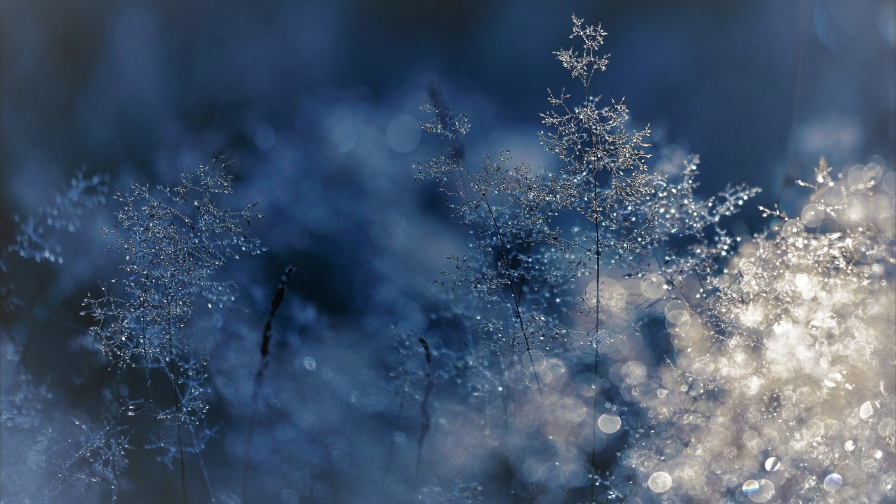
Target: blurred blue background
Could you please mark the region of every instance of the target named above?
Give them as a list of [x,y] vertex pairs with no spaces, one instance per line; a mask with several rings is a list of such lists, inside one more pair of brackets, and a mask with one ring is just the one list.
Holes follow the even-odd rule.
[[[570,12],[602,26],[609,34],[605,48],[611,54],[609,70],[597,80],[598,92],[607,98],[625,98],[638,124],[651,123],[656,140],[677,143],[702,156],[704,188],[710,194],[729,182],[745,182],[779,195],[788,170],[799,175],[822,154],[834,165],[894,154],[894,80],[893,3],[888,1],[695,2],[515,2],[447,0],[356,2],[69,2],[37,1],[3,3],[2,158],[5,205],[22,198],[13,194],[33,182],[21,172],[69,171],[83,163],[92,171],[116,172],[126,163],[143,172],[162,166],[196,163],[214,152],[231,151],[253,172],[261,171],[278,147],[320,151],[311,139],[339,103],[376,104],[382,116],[378,129],[382,138],[392,113],[413,112],[419,94],[431,82],[448,89],[457,109],[468,99],[477,101],[472,116],[478,130],[539,129],[538,113],[546,110],[545,91],[573,84],[551,54],[567,41]],[[261,124],[274,132],[271,146],[256,141]]]
[[[557,165],[539,146],[540,114],[548,109],[546,89],[580,91],[551,53],[570,46],[571,13],[604,27],[610,67],[595,80],[595,93],[628,104],[634,127],[651,126],[654,162],[671,162],[690,152],[701,155],[700,194],[710,196],[730,184],[744,183],[764,189],[755,202],[797,213],[806,192],[795,188],[794,180],[808,177],[822,155],[833,167],[872,162],[893,170],[896,137],[896,4],[888,0],[558,2],[461,0],[301,1],[3,1],[0,5],[0,246],[13,242],[13,215],[26,215],[49,202],[79,168],[108,176],[110,185],[125,188],[131,183],[175,183],[181,169],[229,153],[235,184],[234,206],[257,200],[264,217],[251,230],[270,251],[232,266],[228,273],[242,288],[243,323],[226,328],[235,338],[215,349],[221,363],[213,372],[218,407],[209,414],[222,425],[239,416],[255,364],[239,353],[252,346],[281,271],[290,262],[299,268],[291,285],[289,318],[280,329],[279,350],[297,363],[313,355],[324,381],[349,398],[387,380],[395,327],[452,333],[452,321],[441,321],[439,300],[426,289],[447,265],[443,257],[464,248],[464,231],[452,219],[434,185],[413,182],[413,165],[445,147],[418,132],[419,105],[435,88],[455,110],[469,114],[473,129],[465,141],[467,160],[508,147],[515,161],[541,166]],[[22,369],[57,388],[61,411],[86,411],[111,378],[77,341],[91,321],[77,315],[87,291],[120,273],[98,226],[112,223],[109,211],[89,216],[76,234],[62,238],[65,266],[24,264],[9,276],[25,309],[1,315],[5,335],[23,348],[19,357],[5,361],[7,382]],[[341,419],[309,436],[300,460],[319,460],[318,450],[346,453],[337,440]],[[359,413],[358,440],[388,421],[386,398]],[[731,224],[738,234],[754,233],[769,225],[751,205]],[[236,454],[240,437],[228,440],[225,426],[218,451]],[[291,398],[311,402],[307,390]],[[370,441],[370,453],[386,446]],[[355,444],[351,453],[367,453]]]

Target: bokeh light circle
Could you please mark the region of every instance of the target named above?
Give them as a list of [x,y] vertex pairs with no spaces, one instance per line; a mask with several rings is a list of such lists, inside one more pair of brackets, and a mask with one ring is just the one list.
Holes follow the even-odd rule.
[[836,473],[832,473],[826,477],[823,484],[824,489],[830,492],[833,492],[837,490],[842,486],[843,482],[842,476]]
[[598,426],[603,433],[611,434],[616,432],[620,429],[621,425],[621,418],[614,414],[604,414],[599,417],[598,422]]
[[412,117],[404,113],[393,118],[390,122],[387,128],[386,137],[387,142],[392,149],[399,153],[407,153],[415,149],[419,143],[421,136],[421,128],[418,122]]
[[660,471],[651,475],[648,481],[648,486],[654,493],[663,493],[670,489],[672,485],[672,478],[668,473]]

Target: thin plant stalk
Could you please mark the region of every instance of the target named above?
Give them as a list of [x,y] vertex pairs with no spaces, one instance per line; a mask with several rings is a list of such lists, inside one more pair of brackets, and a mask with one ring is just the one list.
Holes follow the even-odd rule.
[[424,350],[427,363],[427,369],[425,374],[426,382],[423,397],[421,401],[421,413],[422,417],[421,432],[418,441],[417,459],[415,469],[415,480],[419,477],[419,473],[423,444],[430,428],[431,416],[428,409],[428,400],[434,388],[434,382],[432,376],[432,353],[428,343],[423,337],[419,337],[418,341],[422,346]]
[[262,358],[254,379],[251,401],[252,413],[250,417],[244,452],[242,491],[242,500],[244,504],[248,503],[248,484],[250,464],[250,454],[258,409],[257,405],[259,392],[264,378],[264,373],[269,361],[269,346],[272,335],[272,328],[273,320],[285,296],[286,289],[289,277],[295,270],[290,264],[285,271],[278,288],[271,303],[271,309],[262,336],[262,343],[260,349]]

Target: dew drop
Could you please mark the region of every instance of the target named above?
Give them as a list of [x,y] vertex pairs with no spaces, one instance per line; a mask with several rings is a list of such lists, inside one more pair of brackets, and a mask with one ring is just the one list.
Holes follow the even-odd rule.
[[842,476],[836,473],[832,473],[826,477],[823,483],[823,487],[829,492],[833,492],[839,489],[842,485],[843,481]]

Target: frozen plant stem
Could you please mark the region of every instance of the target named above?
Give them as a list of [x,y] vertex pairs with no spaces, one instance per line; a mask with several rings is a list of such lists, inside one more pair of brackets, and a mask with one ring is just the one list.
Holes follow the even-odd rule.
[[259,392],[263,381],[265,371],[268,364],[269,346],[272,335],[272,323],[285,296],[287,286],[290,275],[294,272],[294,268],[290,265],[285,270],[278,288],[271,303],[271,309],[263,331],[260,350],[262,358],[253,382],[253,387],[251,401],[252,412],[250,417],[246,441],[244,449],[243,475],[242,490],[243,504],[248,503],[248,481],[250,465],[250,454],[258,409],[257,405]]
[[[600,380],[598,371],[599,363],[600,304],[600,222],[598,218],[598,197],[597,164],[592,164],[593,189],[592,202],[592,211],[594,216],[595,236],[595,330],[593,341],[594,358],[593,375],[593,405],[591,461],[592,475],[596,479],[597,472],[596,467],[598,404],[599,400],[598,392]],[[589,485],[590,489],[590,502],[595,503],[595,480],[592,480]],[[592,67],[591,72],[585,83],[585,95],[587,98],[591,77],[596,67]],[[592,151],[597,147],[594,132],[592,129],[590,137]]]
[[[491,167],[485,162],[483,177],[477,177],[470,173],[463,161],[464,148],[458,137],[468,131],[469,127],[465,115],[453,117],[451,111],[444,106],[437,90],[433,88],[430,92],[432,103],[425,102],[421,110],[432,114],[433,118],[429,123],[421,124],[424,130],[452,140],[453,144],[449,150],[448,157],[441,157],[419,166],[418,180],[425,178],[424,171],[428,171],[428,176],[439,179],[441,190],[448,194],[462,198],[465,202],[460,206],[469,206],[467,210],[458,209],[457,214],[465,219],[471,218],[463,214],[473,209],[485,208],[487,213],[483,218],[487,220],[490,230],[498,240],[497,244],[489,243],[489,250],[494,250],[499,264],[497,270],[500,276],[496,283],[509,289],[511,295],[513,319],[518,324],[544,412],[545,404],[544,396],[534,358],[533,342],[522,312],[523,281],[526,277],[524,272],[515,271],[510,259],[511,244],[503,230],[501,219],[487,196],[497,188],[490,185]],[[454,176],[458,191],[454,194],[448,185],[449,173]],[[469,197],[463,188],[466,180],[472,187]],[[515,347],[518,336],[514,333],[511,337],[511,348]],[[500,160],[493,167],[498,169],[505,160],[502,152]],[[469,220],[465,223],[475,228],[476,222]],[[463,173],[463,177],[457,177],[457,172]]]
[[[599,397],[598,393],[600,380],[598,371],[599,363],[599,352],[600,310],[600,243],[599,232],[600,230],[599,221],[595,220],[595,236],[596,244],[595,260],[596,264],[595,307],[595,333],[593,341],[594,352],[593,385],[593,393],[594,397],[593,404],[592,439],[591,458],[592,476],[596,478],[596,459],[597,445],[596,441],[598,416],[597,417]],[[595,481],[593,480],[590,485],[590,501],[594,503]],[[595,200],[596,202],[597,185],[597,181],[595,176],[594,187],[595,185]]]
[[[122,203],[113,227],[104,231],[115,238],[118,251],[124,253],[123,278],[112,280],[122,287],[113,290],[104,285],[98,298],[88,297],[84,302],[95,321],[90,330],[120,378],[130,368],[142,368],[148,405],[153,424],[147,449],[158,450],[171,494],[168,501],[187,500],[186,455],[195,452],[208,485],[209,479],[200,453],[210,432],[204,427],[203,420],[208,407],[206,394],[207,358],[193,343],[193,319],[198,306],[222,309],[234,300],[236,286],[231,282],[215,280],[215,273],[226,265],[228,259],[238,259],[240,253],[256,254],[264,250],[243,232],[243,221],[248,226],[252,217],[262,217],[249,204],[241,212],[219,208],[216,198],[232,193],[231,179],[225,172],[226,160],[219,157],[207,165],[181,172],[181,183],[174,187],[159,186],[154,190],[133,183],[128,192],[118,192],[114,198]],[[180,462],[181,496],[178,500],[169,470],[174,468],[175,459]],[[135,400],[120,396],[114,400],[117,416]],[[168,396],[170,384],[173,400],[167,408],[155,399]],[[127,417],[140,411],[130,409]]]
[[[437,179],[457,217],[472,230],[475,259],[453,257],[456,272],[442,272],[456,284],[468,287],[490,313],[500,301],[501,317],[474,323],[487,335],[497,335],[496,346],[500,352],[508,342],[514,351],[525,347],[527,357],[514,357],[514,362],[531,383],[524,360],[531,365],[546,421],[553,377],[546,369],[540,377],[533,358],[546,336],[562,345],[565,335],[577,336],[578,351],[595,352],[584,373],[592,373],[592,426],[580,417],[575,423],[592,436],[590,490],[579,493],[588,504],[625,497],[598,476],[601,374],[610,366],[600,353],[603,342],[640,334],[640,324],[628,318],[639,310],[649,311],[668,294],[676,294],[682,304],[689,299],[682,287],[690,272],[701,289],[689,304],[702,301],[713,286],[705,281],[716,268],[716,260],[730,256],[736,241],[719,228],[719,218],[736,213],[743,202],[758,191],[741,186],[727,188],[719,196],[704,201],[694,196],[697,156],[689,157],[680,171],[646,167],[649,127],[634,130],[629,127],[630,113],[622,100],[603,104],[600,97],[590,96],[592,78],[607,67],[607,58],[599,54],[606,33],[598,26],[589,26],[573,15],[573,37],[580,45],[553,53],[584,89],[584,100],[578,105],[569,104],[566,90],[547,96],[552,109],[540,115],[547,130],[538,133],[543,147],[561,159],[560,167],[532,170],[528,165],[507,166],[506,151],[500,151],[497,163],[486,157],[482,172],[469,172],[462,161],[462,145],[455,139],[470,129],[465,115],[453,117],[434,97],[421,108],[433,116],[422,129],[453,141],[447,152],[417,165],[417,179]],[[628,294],[613,286],[608,293],[608,306],[602,307],[601,265],[631,269],[624,277],[640,276],[644,301],[623,314]],[[657,259],[657,272],[647,275],[645,258],[658,249],[670,250],[670,240],[687,245],[685,254]],[[625,425],[627,439],[637,440],[648,433],[621,417],[616,431]],[[583,296],[564,294],[582,278],[594,278]],[[577,315],[573,325],[565,325],[562,313],[575,298]],[[560,489],[566,477],[538,476],[538,480]],[[558,453],[556,465],[564,464],[567,455]],[[579,411],[587,419],[587,398]],[[562,362],[562,346],[555,359]],[[554,364],[554,354],[545,363]]]
[[[521,332],[526,346],[526,350],[532,369],[543,411],[545,407],[544,397],[534,360],[531,342],[522,315],[520,307],[520,300],[522,293],[522,284],[518,290],[512,276],[508,273],[507,278],[514,306],[514,314],[519,324]],[[506,272],[510,270],[510,265],[506,263],[508,254],[505,252],[510,249],[501,230],[494,212],[489,202],[486,191],[476,186],[477,191],[482,195],[482,199],[486,205],[488,212],[493,224],[501,246],[501,261]],[[471,180],[475,183],[475,179],[471,177],[464,167],[464,171]]]
[[421,413],[422,419],[420,436],[418,440],[418,444],[417,457],[415,469],[415,481],[419,476],[419,471],[423,444],[430,428],[431,416],[428,410],[428,401],[434,387],[434,383],[432,377],[432,354],[428,343],[423,337],[419,337],[418,341],[424,349],[427,368],[425,373],[426,383],[423,396],[421,402]]

